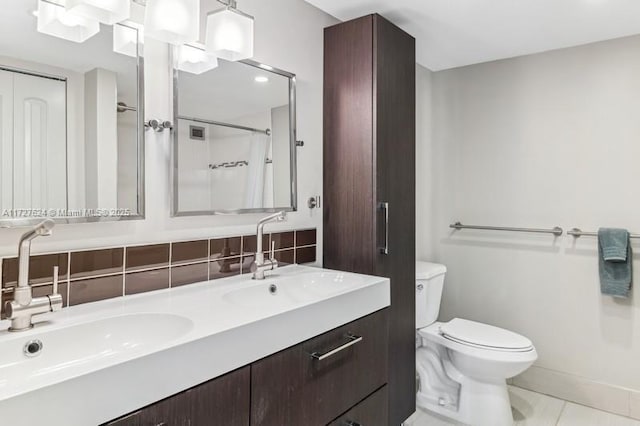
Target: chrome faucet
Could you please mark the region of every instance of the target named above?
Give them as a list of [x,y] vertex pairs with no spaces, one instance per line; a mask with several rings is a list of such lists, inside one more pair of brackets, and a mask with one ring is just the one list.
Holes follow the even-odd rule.
[[34,298],[32,294],[32,289],[29,283],[29,268],[31,241],[39,236],[48,236],[52,234],[52,229],[55,224],[52,220],[47,219],[22,235],[19,244],[19,252],[18,261],[19,265],[18,274],[18,283],[14,293],[14,300],[5,303],[5,311],[8,319],[12,321],[9,331],[22,331],[27,330],[33,327],[32,320],[32,316],[44,313],[57,311],[61,309],[63,304],[62,296],[57,294],[58,288],[58,266],[54,266],[53,279],[53,294],[43,297]]
[[258,223],[257,228],[257,245],[255,259],[251,266],[250,270],[253,272],[253,279],[261,280],[265,279],[265,271],[273,270],[278,267],[278,263],[274,256],[274,243],[272,243],[270,259],[265,259],[263,247],[263,235],[264,225],[271,222],[278,222],[286,220],[286,213],[284,210],[261,219]]

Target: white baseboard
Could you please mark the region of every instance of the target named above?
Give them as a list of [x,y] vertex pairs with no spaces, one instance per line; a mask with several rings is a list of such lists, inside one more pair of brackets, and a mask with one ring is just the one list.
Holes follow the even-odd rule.
[[595,381],[582,377],[540,367],[534,366],[522,374],[512,379],[512,384],[519,387],[598,409],[625,416],[640,419],[640,391],[611,385]]

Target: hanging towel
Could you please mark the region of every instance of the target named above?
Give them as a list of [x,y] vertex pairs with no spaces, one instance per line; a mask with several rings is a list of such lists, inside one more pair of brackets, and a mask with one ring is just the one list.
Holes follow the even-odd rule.
[[632,254],[628,231],[624,229],[608,228],[600,228],[598,232],[599,262],[599,270],[601,289],[603,294],[627,298],[629,294],[632,278]]

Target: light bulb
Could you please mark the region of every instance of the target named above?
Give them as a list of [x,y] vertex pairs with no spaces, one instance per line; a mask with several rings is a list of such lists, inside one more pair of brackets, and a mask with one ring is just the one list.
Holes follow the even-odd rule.
[[217,67],[218,65],[218,60],[216,56],[205,51],[204,46],[194,45],[181,45],[176,48],[177,56],[177,67],[179,70],[195,74],[201,74]]
[[94,20],[110,25],[129,19],[130,15],[130,0],[66,0],[65,7],[68,12],[81,17]]
[[185,43],[195,42],[199,36],[199,17],[200,5],[199,0],[147,0],[145,15],[145,34],[150,37],[158,40],[177,45]]
[[113,51],[117,53],[129,56],[134,58],[138,56],[138,31],[142,31],[125,25],[117,24],[113,26]]
[[76,42],[83,42],[98,33],[100,29],[98,21],[84,18],[67,12],[63,6],[43,0],[39,0],[37,14],[37,28],[38,32]]
[[220,58],[232,61],[236,61],[253,57],[254,31],[254,18],[235,9],[227,8],[209,13],[207,17],[206,40],[207,50]]

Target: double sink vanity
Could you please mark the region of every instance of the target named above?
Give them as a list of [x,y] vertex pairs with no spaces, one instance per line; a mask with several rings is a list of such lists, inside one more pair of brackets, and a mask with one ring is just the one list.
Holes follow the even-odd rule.
[[389,279],[293,265],[268,273],[264,280],[252,280],[249,274],[181,287],[76,306],[34,317],[35,328],[11,334],[9,321],[0,321],[0,411],[3,421],[14,426],[43,424],[64,426],[111,425],[238,425],[327,424],[343,415],[357,415],[358,404],[372,404],[386,418],[387,308],[390,304]]
[[[0,48],[0,228],[34,227],[24,235],[17,254],[8,230],[0,237],[0,424],[15,426],[179,426],[400,425],[415,409],[414,225],[413,186],[414,127],[413,40],[378,17],[367,17],[358,32],[339,25],[327,31],[326,82],[313,81],[305,47],[304,56],[284,63],[304,65],[305,112],[320,113],[320,85],[325,85],[324,142],[316,135],[322,117],[306,114],[308,144],[298,138],[296,74],[254,59],[226,60],[192,44],[164,45],[144,28],[150,3],[184,3],[130,1],[131,18],[113,23],[92,23],[91,32],[83,32],[67,3],[47,0],[7,0],[0,24],[9,36]],[[54,223],[67,226],[61,238],[30,253],[30,239],[50,234]],[[159,105],[172,105],[170,116],[150,117],[145,112],[145,86]],[[298,152],[316,146],[304,157],[305,189],[323,187],[323,194],[298,193]],[[293,216],[292,225],[263,236],[264,223],[282,221],[286,211]],[[271,214],[258,223],[257,235],[246,235],[257,217],[241,221],[228,215]],[[272,12],[257,18],[259,33],[281,22]],[[318,37],[323,21],[304,29],[304,38]],[[308,185],[324,163],[325,184]],[[329,267],[368,275],[295,265],[322,262]],[[213,6],[234,9],[236,2],[217,0]],[[345,35],[358,33],[364,38],[352,43]],[[322,222],[322,249],[315,231]],[[255,57],[274,56],[270,48]],[[209,19],[203,6],[200,22]],[[370,111],[382,111],[374,122]],[[150,187],[157,196],[145,196]],[[175,25],[174,12],[166,14]],[[376,65],[371,58],[386,58]]]

